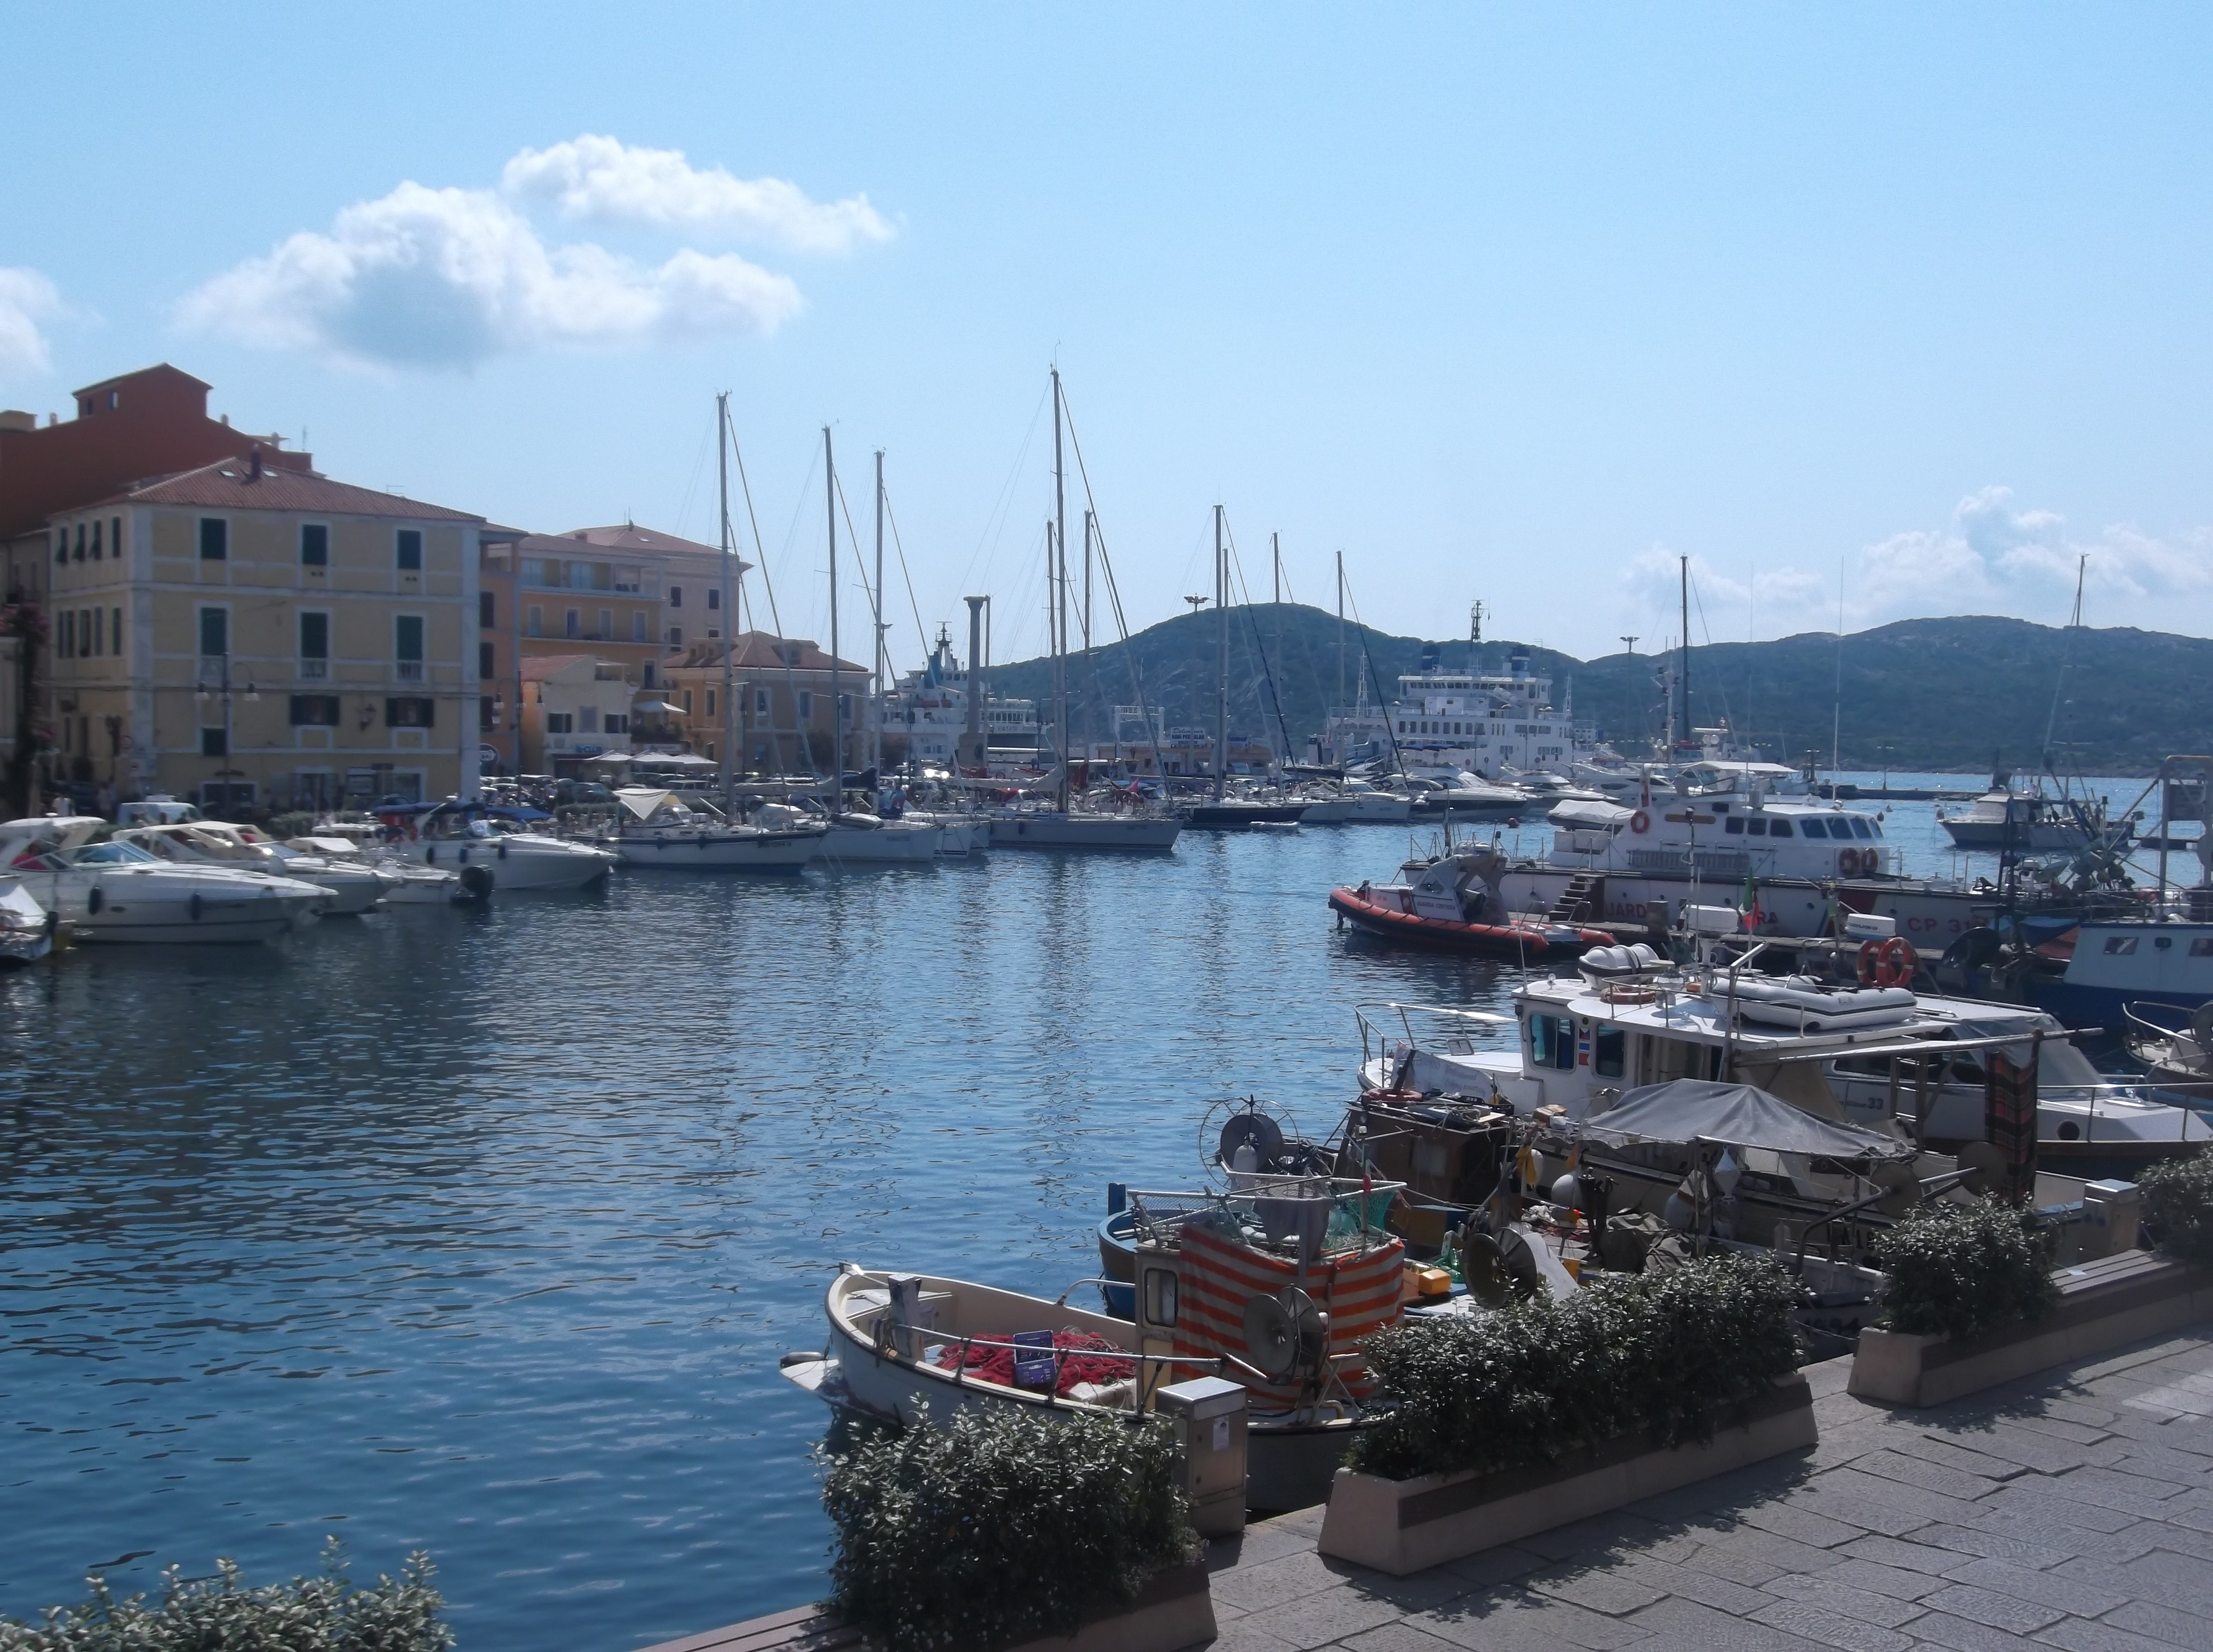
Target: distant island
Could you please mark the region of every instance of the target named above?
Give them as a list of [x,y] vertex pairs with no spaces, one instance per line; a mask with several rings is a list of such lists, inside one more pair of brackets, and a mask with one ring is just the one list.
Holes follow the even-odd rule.
[[[1771,641],[1694,646],[1690,657],[1692,722],[1708,726],[1722,720],[1778,759],[1799,764],[1812,752],[1827,766],[1833,737],[1844,768],[1987,774],[1996,764],[2027,775],[2037,769],[2056,690],[2060,692],[2052,747],[2063,773],[2149,774],[2167,753],[2213,749],[2213,640],[2125,628],[2065,630],[1995,617],[1905,620],[1844,637],[1814,631]],[[1301,754],[1333,704],[1350,704],[1365,675],[1370,699],[1396,696],[1398,676],[1425,666],[1503,673],[1516,651],[1553,682],[1556,702],[1571,693],[1576,713],[1626,753],[1643,748],[1662,730],[1664,696],[1655,674],[1673,658],[1618,653],[1588,661],[1512,641],[1423,640],[1345,625],[1341,702],[1338,623],[1334,614],[1302,604],[1265,604],[1231,610],[1231,722],[1238,732],[1277,734],[1265,684],[1273,678],[1283,728]],[[1136,634],[1128,648],[1100,638],[1091,660],[1070,660],[1071,722],[1110,738],[1113,704],[1134,703],[1131,656],[1149,704],[1164,709],[1169,726],[1212,726],[1219,620],[1210,612],[1174,617]],[[1044,701],[1051,692],[1051,661],[1039,658],[993,668],[995,692]]]

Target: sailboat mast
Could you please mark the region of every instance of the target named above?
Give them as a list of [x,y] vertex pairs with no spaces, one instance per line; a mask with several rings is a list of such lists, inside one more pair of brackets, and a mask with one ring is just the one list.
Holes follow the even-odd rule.
[[727,815],[732,809],[734,802],[733,710],[733,652],[735,638],[735,616],[732,586],[733,536],[727,489],[728,472],[728,392],[716,396],[718,479],[722,555],[720,597],[722,613],[722,716],[718,752],[723,810]]
[[1229,634],[1227,572],[1223,545],[1223,507],[1218,503],[1215,508],[1216,600],[1218,616],[1218,658],[1213,796],[1217,802],[1224,798],[1228,750],[1228,661]]
[[1344,584],[1341,549],[1335,555],[1337,599],[1338,643],[1337,699],[1340,706],[1344,703],[1346,657],[1344,618]]
[[1070,752],[1067,686],[1067,566],[1065,549],[1065,501],[1061,383],[1057,366],[1051,370],[1054,409],[1054,483],[1055,507],[1052,553],[1048,564],[1056,570],[1052,612],[1054,615],[1057,741],[1061,763],[1058,803],[1064,814],[1068,808],[1070,785]]
[[844,752],[838,698],[839,676],[839,643],[836,536],[836,485],[831,428],[823,427],[825,446],[826,513],[829,552],[830,678],[831,747],[835,802],[832,812],[843,812]]
[[887,652],[885,641],[886,627],[882,619],[884,584],[884,517],[885,514],[884,449],[875,450],[875,584],[872,604],[875,641],[873,668],[870,765],[878,771],[878,784],[881,784],[882,706],[887,676]]
[[1681,637],[1679,652],[1679,692],[1677,696],[1680,749],[1687,751],[1691,745],[1690,672],[1689,663],[1687,556],[1678,558],[1680,584]]

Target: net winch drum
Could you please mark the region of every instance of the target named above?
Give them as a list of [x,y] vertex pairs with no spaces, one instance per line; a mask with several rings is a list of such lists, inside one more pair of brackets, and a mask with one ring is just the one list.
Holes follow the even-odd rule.
[[1155,1394],[1156,1411],[1173,1418],[1183,1454],[1184,1491],[1189,1502],[1192,1526],[1202,1537],[1226,1537],[1240,1534],[1245,1527],[1247,1476],[1248,1394],[1244,1386],[1210,1375],[1161,1387]]

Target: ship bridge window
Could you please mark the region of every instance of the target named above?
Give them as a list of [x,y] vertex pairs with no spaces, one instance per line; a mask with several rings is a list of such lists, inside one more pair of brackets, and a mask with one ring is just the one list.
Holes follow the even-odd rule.
[[2188,954],[2192,958],[2213,956],[2213,937],[2200,937],[2192,941]]
[[1789,819],[1777,818],[1772,823],[1771,837],[1779,838],[1789,838],[1794,835],[1791,822]]
[[1533,1066],[1570,1071],[1576,1066],[1576,1041],[1573,1018],[1538,1015],[1529,1017],[1530,1061]]
[[1801,823],[1803,836],[1809,838],[1820,838],[1829,837],[1829,829],[1826,823],[1814,819],[1805,819]]
[[1743,835],[1746,830],[1746,825],[1743,819],[1736,817],[1730,817],[1724,821],[1724,832],[1730,835]]
[[2107,954],[2126,955],[2134,954],[2137,949],[2138,936],[2112,936],[2106,938],[2103,950]]
[[1626,1033],[1619,1027],[1602,1027],[1596,1032],[1594,1042],[1594,1070],[1598,1076],[1617,1078],[1623,1076],[1625,1066]]
[[1769,821],[1764,818],[1753,817],[1747,823],[1747,830],[1752,836],[1765,836],[1768,834]]
[[1864,839],[1876,835],[1871,829],[1869,821],[1861,816],[1849,817],[1852,831],[1856,837]]

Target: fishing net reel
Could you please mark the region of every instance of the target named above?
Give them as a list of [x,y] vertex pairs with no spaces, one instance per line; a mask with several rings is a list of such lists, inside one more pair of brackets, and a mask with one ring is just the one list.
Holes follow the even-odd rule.
[[1286,1176],[1325,1175],[1330,1173],[1329,1161],[1322,1151],[1300,1137],[1289,1110],[1253,1096],[1217,1100],[1208,1106],[1198,1128],[1198,1149],[1203,1173],[1211,1183],[1235,1175]]

